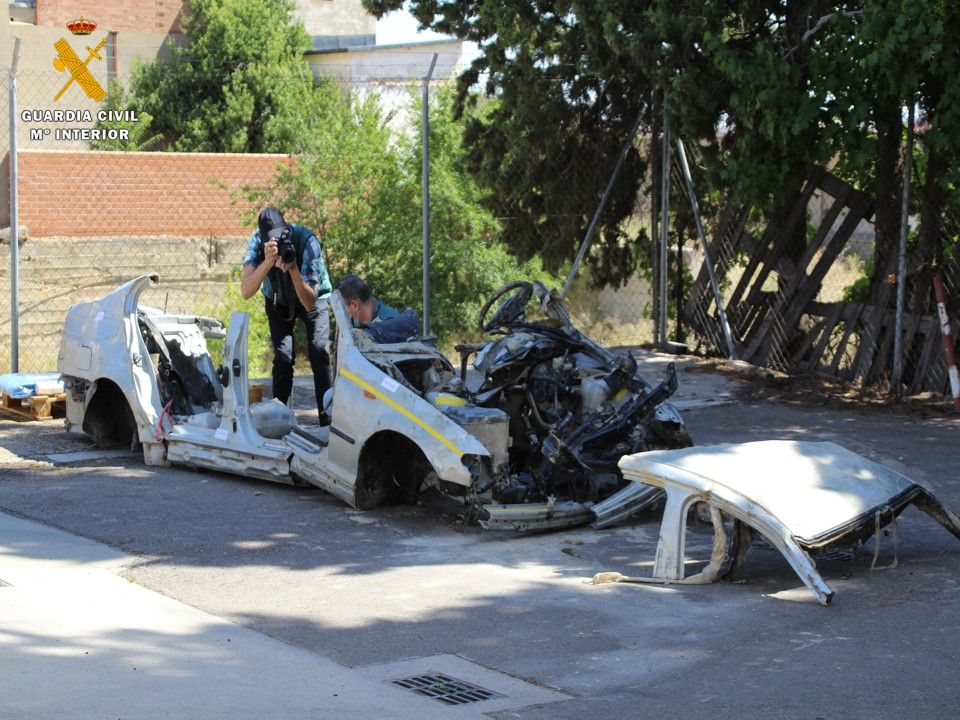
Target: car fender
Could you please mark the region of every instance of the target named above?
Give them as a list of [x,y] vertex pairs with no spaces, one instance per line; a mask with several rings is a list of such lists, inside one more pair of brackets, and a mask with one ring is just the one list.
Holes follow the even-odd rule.
[[408,438],[419,447],[439,477],[443,480],[467,487],[474,481],[463,461],[464,456],[489,456],[489,452],[479,440],[410,388],[389,376],[366,359],[356,347],[348,347],[342,361],[334,386],[329,452],[330,471],[343,478],[356,478],[361,450],[368,439],[380,431],[394,431]]
[[[75,304],[67,313],[58,361],[58,370],[66,376],[79,378],[93,383],[109,380],[119,387],[131,408],[141,441],[149,441],[160,413],[160,401],[157,383],[146,346],[138,327],[137,316],[138,299],[143,290],[157,282],[157,275],[140,276],[122,285],[99,300]],[[83,403],[80,412],[71,414],[81,416],[92,395],[88,394],[83,400],[68,398],[68,402]]]

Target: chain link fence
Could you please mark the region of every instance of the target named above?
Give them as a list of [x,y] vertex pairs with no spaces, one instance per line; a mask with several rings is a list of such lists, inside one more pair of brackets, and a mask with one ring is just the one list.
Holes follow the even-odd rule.
[[[87,95],[77,81],[70,85],[60,100],[55,100],[66,79],[52,64],[47,68],[21,67],[17,75],[17,113],[14,120],[18,152],[19,230],[19,369],[26,371],[55,370],[64,316],[71,304],[97,298],[138,275],[157,273],[162,283],[144,293],[141,302],[169,312],[219,314],[230,274],[238,265],[249,233],[229,192],[247,183],[269,181],[284,157],[106,151],[92,149],[101,134],[120,141],[136,130],[136,118],[129,120],[127,130],[103,129],[103,105]],[[10,367],[10,314],[3,311],[0,326],[0,366]],[[10,122],[6,112],[1,127],[5,180],[9,181]],[[3,304],[10,309],[10,265],[4,257]],[[108,84],[102,74],[93,80],[102,88]]]
[[[49,63],[28,63],[17,72],[17,130],[20,226],[19,301],[19,369],[26,371],[55,370],[64,314],[73,303],[96,298],[135,276],[157,272],[162,282],[145,293],[141,301],[168,312],[207,314],[226,321],[232,309],[258,310],[255,302],[239,303],[235,280],[257,208],[243,196],[242,188],[267,187],[299,158],[291,155],[189,153],[95,150],[105,105]],[[857,221],[841,251],[829,256],[830,233],[820,238],[822,248],[807,253],[800,247],[782,263],[769,263],[760,279],[765,233],[778,231],[758,224],[745,210],[710,209],[703,219],[731,322],[744,338],[758,319],[737,304],[752,292],[753,307],[787,306],[790,284],[799,271],[822,273],[811,301],[827,313],[846,302],[872,257],[873,230],[869,217]],[[653,163],[648,163],[648,178],[637,197],[623,233],[623,257],[641,261],[617,287],[595,288],[583,270],[571,289],[569,303],[574,320],[583,331],[606,345],[636,346],[652,341],[654,334],[652,274],[650,187],[660,181],[649,177]],[[690,211],[682,177],[674,170],[672,180],[672,218],[668,266],[668,339],[678,339],[706,354],[727,354],[708,288],[704,283],[703,249],[689,222],[678,227],[675,218]],[[429,57],[381,54],[360,64],[325,62],[318,72],[333,80],[357,102],[376,102],[383,125],[396,143],[416,145],[421,127],[419,101]],[[780,310],[767,314],[769,349],[761,363],[783,370],[795,369],[804,352],[820,349],[823,362],[838,368],[851,368],[859,351],[855,322],[835,322],[825,335],[823,315],[799,318],[806,334],[797,345]],[[907,300],[908,312],[920,320],[907,325],[906,366],[930,364],[929,379],[911,377],[911,387],[942,384],[946,369],[930,359],[941,351],[930,344],[922,318],[931,315],[928,289],[917,286]],[[549,214],[553,228],[566,228],[570,238],[581,238],[590,216],[564,208],[532,208],[491,202],[499,240],[510,246],[509,228],[527,213]],[[803,237],[813,240],[821,226],[841,228],[851,210],[820,187],[809,195],[798,223]],[[599,199],[602,183],[612,168],[593,170],[588,182],[583,172],[594,160],[574,148],[567,164],[568,183]],[[5,309],[0,315],[0,369],[11,366],[10,263],[0,262],[0,291]],[[0,214],[9,217],[10,125],[5,103],[1,103],[0,152],[5,159],[0,175]],[[458,59],[450,56],[428,89],[433,102],[451,102]],[[503,182],[526,183],[529,167],[541,158],[512,155]],[[334,243],[324,243],[333,281],[350,266],[348,251]],[[142,133],[135,116],[107,124],[145,148],[150,145],[149,133]],[[953,299],[960,288],[960,259],[954,253],[944,265],[944,276]],[[93,76],[101,86],[130,80],[125,74],[99,68]],[[656,139],[641,135],[634,141],[645,157]],[[475,332],[475,317],[462,317],[462,333]],[[1,73],[0,93],[8,96],[8,73]],[[448,219],[442,214],[431,221],[439,233]],[[743,235],[752,241],[739,246],[731,240]],[[943,230],[955,238],[957,222]],[[555,274],[553,284],[559,288],[564,278]],[[710,192],[698,181],[698,192]]]
[[[75,87],[59,101],[54,100],[64,76],[53,67],[20,69],[17,79],[17,117],[20,233],[19,282],[19,369],[37,371],[55,369],[64,317],[71,304],[96,298],[136,276],[156,273],[161,283],[143,293],[140,302],[172,313],[207,314],[225,321],[236,304],[228,299],[252,228],[251,207],[237,196],[241,188],[267,186],[291,157],[283,155],[105,151],[92,149],[103,130],[103,107]],[[11,366],[10,263],[5,256],[0,281],[5,311],[0,314],[0,368]],[[5,112],[0,133],[4,158],[3,179],[9,180],[10,123]],[[120,123],[130,129],[110,132],[108,139],[124,140],[137,131],[138,118],[130,116]],[[387,100],[407,91],[394,85],[385,86]],[[254,299],[247,309],[257,312]]]
[[[19,261],[19,368],[25,371],[42,371],[56,368],[62,322],[71,304],[96,298],[140,274],[157,273],[162,282],[144,293],[141,302],[172,313],[204,313],[227,321],[230,310],[237,309],[235,279],[257,209],[241,197],[243,188],[268,187],[280,171],[296,162],[297,156],[97,150],[98,141],[112,140],[150,146],[150,132],[143,133],[136,115],[103,120],[106,104],[88,96],[77,81],[64,88],[66,75],[51,64],[20,66],[16,81],[20,256]],[[402,55],[365,62],[361,67],[325,63],[321,69],[357,102],[375,102],[395,143],[414,142],[420,135],[419,103],[427,62]],[[638,272],[621,288],[595,289],[582,274],[571,290],[570,303],[575,319],[585,331],[612,345],[636,345],[651,339],[648,285]],[[4,157],[2,196],[9,197],[10,120],[5,112],[0,127],[0,152]],[[429,84],[431,100],[452,101],[455,63],[450,61],[445,75]],[[0,367],[11,367],[11,318],[7,310],[0,315]],[[350,266],[335,244],[324,243],[332,276]],[[5,256],[0,273],[0,290],[5,307],[10,308],[10,266]],[[111,82],[127,83],[129,76],[105,73],[100,67],[92,76],[103,89]],[[516,206],[504,214],[502,206],[494,218],[501,229],[525,209]],[[639,197],[634,225],[650,224]],[[463,317],[463,332],[475,332],[476,318]],[[433,218],[433,229],[442,232],[443,217]],[[8,96],[7,73],[3,73],[2,94]],[[564,279],[556,274],[553,282],[558,288]],[[246,309],[256,313],[255,300]]]

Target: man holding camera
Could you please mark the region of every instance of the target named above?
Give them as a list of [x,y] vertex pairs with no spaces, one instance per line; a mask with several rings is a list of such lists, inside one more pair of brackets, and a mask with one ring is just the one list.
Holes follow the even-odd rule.
[[272,370],[273,396],[286,404],[292,391],[295,355],[293,334],[296,319],[300,318],[304,324],[308,345],[308,355],[313,373],[316,400],[321,425],[330,422],[323,412],[323,395],[330,386],[328,345],[329,337],[329,320],[326,299],[332,290],[320,243],[313,232],[303,226],[287,223],[278,209],[270,207],[263,210],[258,217],[258,227],[251,235],[243,260],[241,295],[248,300],[260,289],[265,299],[265,307],[274,354]]

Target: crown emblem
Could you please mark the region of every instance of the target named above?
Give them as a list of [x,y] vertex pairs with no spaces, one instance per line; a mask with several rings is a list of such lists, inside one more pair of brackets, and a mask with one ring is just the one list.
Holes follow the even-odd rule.
[[73,35],[89,35],[96,29],[97,25],[94,21],[85,19],[82,16],[77,19],[67,23],[66,27]]

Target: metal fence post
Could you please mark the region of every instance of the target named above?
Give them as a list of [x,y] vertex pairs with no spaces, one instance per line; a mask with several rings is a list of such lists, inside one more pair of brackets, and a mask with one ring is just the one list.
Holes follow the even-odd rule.
[[[650,168],[650,255],[651,280],[650,290],[652,313],[652,331],[653,341],[655,345],[659,344],[659,326],[657,310],[657,297],[655,291],[659,282],[657,270],[657,264],[659,256],[658,242],[659,234],[658,217],[659,209],[659,187],[655,184],[657,180],[658,160],[655,146],[657,139],[657,129],[654,121],[650,137],[650,155],[651,159]],[[651,107],[656,108],[655,91],[651,96]]]
[[612,192],[628,152],[633,142],[642,120],[643,109],[642,106],[630,131],[627,139],[622,147],[613,171],[609,179],[599,204],[593,216],[584,239],[562,289],[561,298],[565,298],[569,290],[581,264],[591,244],[600,218]]
[[658,319],[658,334],[659,341],[663,346],[668,342],[667,327],[668,306],[667,294],[670,190],[671,150],[666,97],[664,95],[663,111],[662,150],[661,154],[660,231],[658,267]]
[[430,333],[430,224],[429,201],[429,86],[438,57],[438,53],[434,53],[427,73],[424,77],[422,95],[422,215],[423,237],[423,314],[422,333],[426,338]]
[[678,154],[694,216],[697,231],[703,247],[704,258],[724,336],[730,360],[735,360],[736,356],[732,333],[728,321],[723,303],[723,299],[712,263],[702,222],[699,206],[695,192],[684,145],[681,139],[677,139]]
[[10,195],[10,255],[11,349],[11,373],[19,372],[19,280],[18,183],[17,124],[16,79],[21,37],[16,37],[9,74],[9,135]]
[[912,169],[913,136],[915,112],[914,103],[911,98],[908,111],[906,153],[903,173],[898,266],[894,342],[894,353],[892,375],[892,383],[895,395],[899,399],[902,394],[902,371],[903,363],[902,326],[905,296],[906,262],[909,211],[910,180]]

